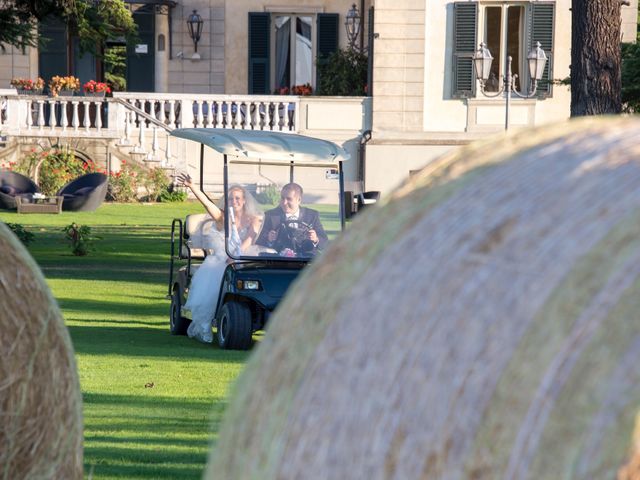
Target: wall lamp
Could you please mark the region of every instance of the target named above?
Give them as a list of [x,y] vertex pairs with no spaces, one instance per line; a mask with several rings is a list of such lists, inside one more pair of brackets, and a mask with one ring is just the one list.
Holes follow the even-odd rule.
[[347,12],[345,21],[345,25],[348,43],[350,49],[356,49],[356,42],[360,33],[361,25],[361,17],[357,7],[354,2],[351,9]]
[[200,55],[197,52],[197,46],[200,39],[203,27],[203,21],[201,17],[197,12],[197,10],[193,10],[192,14],[187,18],[187,24],[189,33],[191,38],[194,43],[194,47],[195,51],[191,58],[195,60],[200,59]]

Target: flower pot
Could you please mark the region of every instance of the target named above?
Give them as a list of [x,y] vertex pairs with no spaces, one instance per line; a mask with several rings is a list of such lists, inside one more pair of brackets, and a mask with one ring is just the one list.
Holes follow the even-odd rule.
[[106,92],[85,92],[85,96],[94,97],[104,97]]
[[74,90],[67,89],[63,89],[59,91],[58,96],[70,97],[74,95]]
[[18,94],[21,95],[40,95],[42,94],[42,90],[40,89],[33,90],[21,89],[17,89]]

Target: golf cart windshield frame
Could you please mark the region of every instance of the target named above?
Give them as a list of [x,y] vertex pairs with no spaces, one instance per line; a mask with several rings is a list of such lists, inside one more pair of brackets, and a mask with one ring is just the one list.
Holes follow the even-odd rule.
[[[171,135],[200,143],[200,190],[204,192],[204,146],[206,145],[223,155],[223,170],[224,198],[228,199],[229,191],[228,164],[235,164],[281,166],[289,166],[289,181],[294,182],[294,167],[319,168],[337,168],[339,176],[339,211],[341,230],[345,227],[343,161],[347,161],[351,156],[341,147],[330,141],[288,133],[253,130],[235,130],[221,129],[187,128],[172,131]],[[229,211],[229,202],[225,200],[225,249],[228,256],[235,260],[249,260],[285,262],[297,261],[309,262],[313,257],[281,257],[277,255],[262,256],[232,255],[229,251]]]

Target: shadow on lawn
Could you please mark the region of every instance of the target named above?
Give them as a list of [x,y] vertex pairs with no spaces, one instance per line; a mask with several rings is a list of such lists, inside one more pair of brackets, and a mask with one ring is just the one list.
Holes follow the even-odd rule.
[[101,260],[94,263],[87,262],[62,265],[44,262],[41,266],[45,278],[53,280],[64,279],[102,281],[133,281],[137,283],[154,284],[168,282],[168,263],[154,262],[133,262],[113,261],[109,264],[109,259],[103,256]]
[[126,396],[94,393],[84,395],[85,425],[85,455],[85,468],[87,473],[92,472],[98,478],[109,476],[134,479],[177,478],[200,478],[209,448],[210,423],[219,424],[225,407],[225,402],[164,397]]
[[158,324],[158,322],[137,322],[138,319],[152,316],[156,317],[160,316],[165,317],[168,326],[170,302],[162,298],[155,298],[154,301],[142,303],[134,303],[126,301],[127,297],[121,302],[93,300],[86,300],[74,298],[60,298],[58,301],[66,319],[71,319],[76,312],[83,312],[86,318],[87,313],[91,315],[91,319],[86,321],[96,320],[97,321],[109,322],[115,316],[122,320],[123,318],[129,323],[153,326]]
[[214,361],[219,360],[226,362],[244,364],[251,351],[237,351],[221,350],[215,345],[201,343],[187,337],[171,335],[168,330],[168,325],[166,330],[146,328],[135,328],[99,326],[72,326],[68,326],[76,353],[95,355],[125,355],[129,357],[150,357],[165,358],[173,360],[179,359],[188,362],[195,359]]

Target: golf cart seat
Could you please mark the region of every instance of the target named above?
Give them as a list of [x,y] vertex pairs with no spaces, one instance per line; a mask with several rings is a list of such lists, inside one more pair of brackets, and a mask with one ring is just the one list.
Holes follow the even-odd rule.
[[203,243],[203,226],[206,221],[211,221],[211,217],[205,213],[199,214],[191,214],[186,216],[182,234],[183,240],[180,255],[181,259],[204,260],[206,253]]

